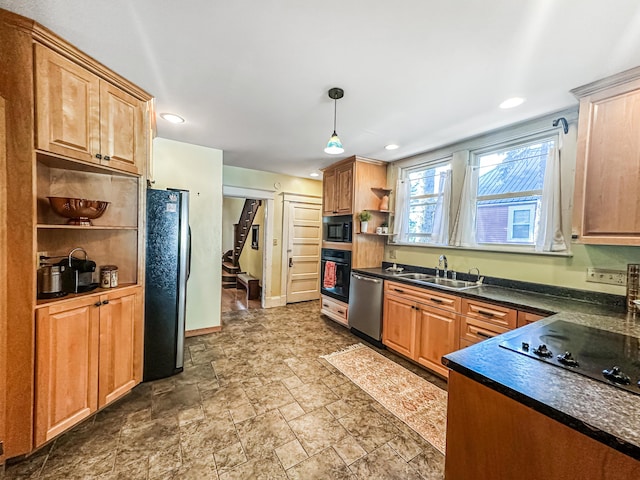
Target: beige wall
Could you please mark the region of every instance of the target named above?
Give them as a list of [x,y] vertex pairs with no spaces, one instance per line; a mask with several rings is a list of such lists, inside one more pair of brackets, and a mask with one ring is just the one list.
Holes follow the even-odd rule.
[[223,185],[228,186],[265,190],[275,192],[275,196],[273,217],[274,221],[274,239],[272,267],[272,272],[270,280],[272,289],[271,293],[273,297],[282,295],[281,288],[281,267],[282,257],[281,253],[283,208],[283,192],[321,197],[322,193],[322,182],[320,181],[261,171],[229,166],[223,166]]
[[190,223],[192,234],[192,252],[191,275],[188,282],[187,295],[186,330],[193,330],[211,327],[220,325],[221,277],[222,170],[223,151],[160,138],[155,138],[153,152],[155,187],[159,189],[170,187],[185,189],[190,191]]
[[[483,275],[621,295],[626,295],[626,287],[586,282],[586,268],[591,267],[626,270],[626,263],[640,263],[640,247],[588,246],[573,242],[571,246],[571,257],[482,251],[449,247],[425,247],[389,245],[385,248],[385,261],[430,267],[435,267],[441,254],[447,255],[450,269],[467,272],[469,268],[478,267]],[[395,162],[389,169],[389,185],[395,185],[399,167],[405,167],[443,158],[453,153],[455,161],[466,162],[466,151],[507,140],[528,131],[549,128],[553,119],[564,116],[571,122],[569,133],[564,136],[561,163],[564,232],[567,240],[571,238],[572,204],[576,160],[577,112],[573,109],[551,115],[513,127],[508,131],[499,131],[461,142],[453,147],[446,147]],[[457,210],[457,199],[454,199],[453,212]],[[457,178],[458,183],[462,183],[462,178]]]

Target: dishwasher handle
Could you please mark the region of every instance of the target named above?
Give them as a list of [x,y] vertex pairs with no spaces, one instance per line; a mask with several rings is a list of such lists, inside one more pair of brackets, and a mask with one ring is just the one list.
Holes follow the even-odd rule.
[[352,277],[358,280],[362,280],[367,281],[374,283],[381,283],[381,280],[379,279],[363,276],[359,275],[355,273],[351,273]]

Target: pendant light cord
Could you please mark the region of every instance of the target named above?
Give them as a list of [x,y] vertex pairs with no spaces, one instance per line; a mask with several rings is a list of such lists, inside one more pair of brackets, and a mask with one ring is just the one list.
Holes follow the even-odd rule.
[[334,136],[336,133],[336,127],[337,109],[337,100],[338,99],[334,98]]

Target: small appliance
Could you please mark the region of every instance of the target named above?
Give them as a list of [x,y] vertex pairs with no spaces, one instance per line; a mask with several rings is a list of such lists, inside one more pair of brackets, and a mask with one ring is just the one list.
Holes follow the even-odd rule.
[[38,270],[38,299],[49,299],[61,297],[67,294],[63,289],[62,284],[62,273],[65,268],[65,266],[43,264]]
[[324,240],[331,242],[343,242],[352,243],[352,216],[338,216],[336,217],[324,217],[323,221],[324,225]]
[[[83,248],[77,247],[72,250],[65,259],[59,262],[56,266],[63,267],[61,278],[62,280],[62,290],[67,293],[81,293],[93,290],[100,285],[93,282],[93,272],[95,272],[96,262],[89,260],[86,252]],[[84,253],[85,259],[74,258],[73,254],[78,251]]]

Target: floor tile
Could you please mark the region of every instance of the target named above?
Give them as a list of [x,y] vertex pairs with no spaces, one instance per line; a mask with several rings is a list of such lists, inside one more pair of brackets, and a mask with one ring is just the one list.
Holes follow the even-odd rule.
[[305,412],[296,401],[287,405],[280,407],[279,409],[285,420],[289,421],[300,416],[305,414]]
[[391,479],[414,480],[421,480],[421,476],[412,465],[405,462],[390,446],[385,444],[376,450],[356,462],[349,467],[352,472],[356,474],[359,478],[371,480],[386,480]]
[[331,447],[322,451],[293,467],[287,470],[288,477],[293,480],[322,480],[329,479],[333,480],[348,479],[352,478],[351,473],[340,457]]
[[357,460],[367,455],[367,452],[361,447],[353,436],[348,435],[332,446],[336,452],[347,465],[350,465]]
[[294,440],[274,450],[285,470],[295,465],[309,457],[298,440]]
[[269,480],[288,479],[287,475],[274,452],[272,452],[264,456],[252,459],[228,471],[220,473],[220,480],[245,480],[249,479],[262,480]]
[[217,468],[221,472],[232,469],[232,468],[247,461],[244,451],[240,442],[238,442],[219,450],[214,453],[214,457]]
[[291,429],[278,410],[273,410],[245,421],[237,425],[237,430],[245,452],[248,457],[251,458],[264,455],[269,453],[274,449],[296,438]]
[[347,431],[326,409],[322,408],[291,420],[289,424],[307,453],[313,455],[335,444],[347,436]]

